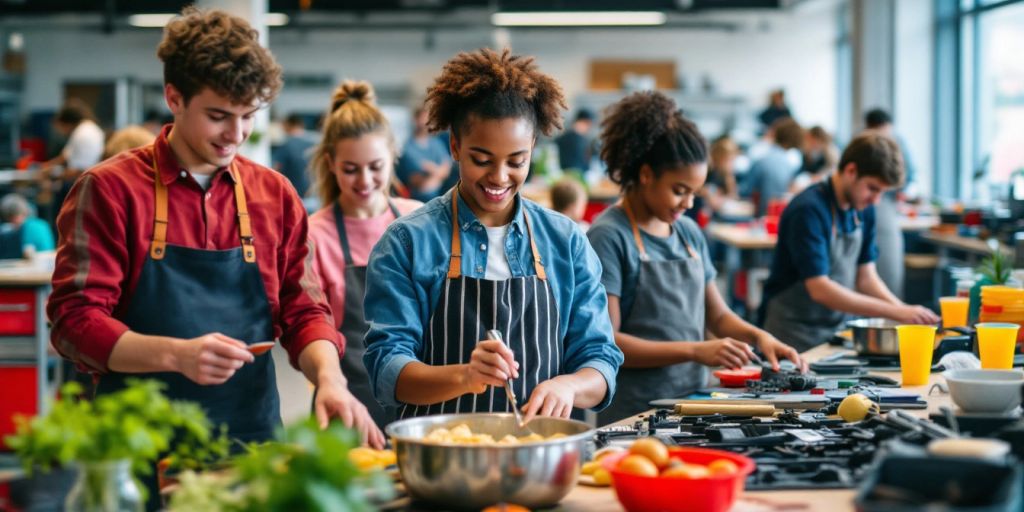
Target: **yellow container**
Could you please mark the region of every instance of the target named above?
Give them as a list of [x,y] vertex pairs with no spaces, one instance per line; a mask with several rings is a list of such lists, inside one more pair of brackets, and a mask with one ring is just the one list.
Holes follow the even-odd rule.
[[903,386],[920,386],[928,383],[932,360],[937,327],[928,325],[901,325],[896,327],[899,344],[900,363]]
[[976,327],[982,369],[1012,369],[1014,353],[1019,325],[1008,323],[978,323]]
[[968,322],[968,314],[970,299],[966,297],[940,297],[940,305],[943,328],[960,327],[966,327]]
[[1024,289],[1015,288],[999,285],[991,285],[981,287],[980,295],[982,304],[991,305],[1009,305],[1018,304],[1024,302]]

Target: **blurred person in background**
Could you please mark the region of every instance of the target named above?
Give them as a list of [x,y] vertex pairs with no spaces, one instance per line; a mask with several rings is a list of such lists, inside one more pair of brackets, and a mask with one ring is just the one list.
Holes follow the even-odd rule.
[[712,210],[717,212],[727,200],[738,199],[738,190],[735,172],[736,157],[741,153],[739,147],[732,138],[727,135],[723,135],[712,142],[709,157],[708,176],[703,191],[703,196]]
[[103,158],[104,160],[124,151],[148,145],[152,143],[155,139],[155,135],[142,125],[130,125],[113,133],[108,140],[104,148]]
[[407,188],[412,199],[425,202],[442,194],[445,190],[442,186],[447,182],[452,166],[452,160],[448,148],[438,136],[431,134],[427,127],[428,114],[425,108],[421,107],[414,111],[413,119],[414,123],[412,135],[404,145],[396,172],[399,179]]
[[769,98],[769,105],[759,113],[758,118],[762,125],[762,128],[766,129],[771,126],[779,119],[792,117],[791,111],[786,103],[785,92],[782,88],[771,91]]
[[866,112],[864,119],[867,132],[874,132],[893,139],[897,144],[903,159],[906,172],[905,184],[900,188],[889,191],[882,198],[877,208],[878,212],[877,237],[879,253],[878,262],[878,274],[897,297],[903,298],[904,291],[905,263],[904,265],[905,249],[904,240],[900,222],[899,204],[903,197],[916,195],[916,171],[906,145],[902,138],[894,130],[891,115],[885,110],[876,108]]
[[273,168],[285,176],[293,185],[300,197],[305,197],[309,187],[308,169],[313,149],[317,142],[314,138],[307,133],[302,117],[293,113],[286,118],[283,124],[285,132],[285,141],[275,148],[272,153]]
[[876,206],[886,190],[899,186],[903,178],[902,160],[897,145],[890,138],[874,133],[863,133],[850,142],[842,154],[837,171],[795,197],[782,213],[770,275],[764,285],[764,297],[759,314],[767,331],[802,351],[826,342],[853,316],[880,317],[911,324],[935,324],[940,320],[932,311],[921,306],[906,304],[892,293],[878,275],[875,264],[879,253],[876,243]]
[[[55,130],[68,139],[60,154],[54,158],[42,164],[39,170],[40,182],[39,205],[47,210],[47,218],[54,218],[70,188],[78,176],[99,162],[103,154],[105,134],[95,122],[91,108],[84,102],[76,98],[70,98],[57,113],[53,122]],[[54,171],[58,168],[63,168],[62,172],[55,175]]]
[[585,231],[590,227],[583,219],[586,209],[588,199],[586,191],[582,184],[576,179],[570,177],[566,177],[557,182],[551,189],[551,197],[552,209],[565,215],[578,224]]
[[838,163],[839,153],[833,142],[832,136],[821,126],[815,126],[805,132],[802,167],[794,178],[790,188],[790,194],[795,195],[808,187],[825,179],[835,170]]
[[29,257],[36,252],[54,250],[54,235],[48,223],[34,216],[28,201],[22,196],[16,193],[9,193],[0,200],[0,217],[4,221],[0,227],[0,257],[5,259]]
[[755,214],[758,218],[764,215],[770,202],[784,199],[788,193],[790,183],[802,164],[800,152],[804,142],[804,129],[794,120],[788,117],[777,119],[770,128],[774,136],[772,145],[766,154],[754,162],[743,183],[741,195],[749,198],[755,203]]
[[588,109],[579,109],[577,113],[571,127],[554,140],[558,149],[559,165],[562,170],[574,170],[584,174],[590,167],[590,161],[593,154],[593,139],[590,134],[593,124],[593,115]]

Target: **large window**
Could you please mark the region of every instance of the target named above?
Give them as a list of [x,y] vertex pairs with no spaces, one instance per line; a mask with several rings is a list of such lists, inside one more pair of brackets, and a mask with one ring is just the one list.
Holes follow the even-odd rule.
[[940,195],[978,200],[1001,199],[1006,197],[1009,179],[1015,171],[1024,169],[1024,0],[938,0],[936,75],[937,84],[936,99],[936,192]]
[[1013,171],[1024,169],[1024,2],[980,13],[979,17],[978,50],[978,61],[976,77],[977,101],[977,132],[978,155],[989,159],[988,170],[991,181],[1003,184],[1007,183]]

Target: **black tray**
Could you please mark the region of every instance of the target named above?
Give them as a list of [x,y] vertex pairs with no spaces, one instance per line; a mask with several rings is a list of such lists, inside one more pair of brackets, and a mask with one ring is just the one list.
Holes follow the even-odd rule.
[[[890,455],[882,458],[858,490],[855,500],[856,509],[860,512],[895,512],[927,510],[941,510],[945,512],[1016,512],[1021,510],[1024,487],[1020,465],[1016,462],[999,464],[976,459]],[[899,496],[904,499],[881,499],[882,495]]]

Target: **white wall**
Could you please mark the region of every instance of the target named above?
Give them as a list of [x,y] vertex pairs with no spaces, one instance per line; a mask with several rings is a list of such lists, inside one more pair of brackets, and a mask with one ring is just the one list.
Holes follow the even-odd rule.
[[918,190],[927,195],[932,194],[934,167],[934,138],[933,134],[934,118],[934,17],[932,0],[901,0],[896,6],[894,123],[898,133],[903,137],[917,171]]
[[[720,94],[745,96],[753,109],[762,107],[771,88],[785,87],[794,116],[803,124],[819,124],[834,130],[836,119],[835,1],[805,2],[789,11],[729,13],[726,19],[740,25],[739,32],[672,29],[616,30],[510,31],[514,52],[536,55],[540,66],[562,83],[570,100],[586,88],[590,58],[674,59],[678,71],[693,80],[707,74],[718,84]],[[270,47],[287,72],[330,72],[336,79],[357,78],[388,86],[410,85],[418,94],[426,88],[446,60],[457,52],[493,44],[491,29],[464,31],[441,31],[435,34],[433,48],[426,49],[424,32],[357,32],[274,30],[270,31]],[[23,103],[26,111],[55,108],[60,104],[64,80],[109,79],[126,76],[149,82],[161,81],[161,68],[154,52],[160,38],[160,30],[119,31],[110,37],[93,31],[48,28],[24,30],[28,66]],[[278,111],[326,108],[330,90],[288,90],[286,86],[277,103]],[[724,15],[712,13],[701,18],[722,19]]]

